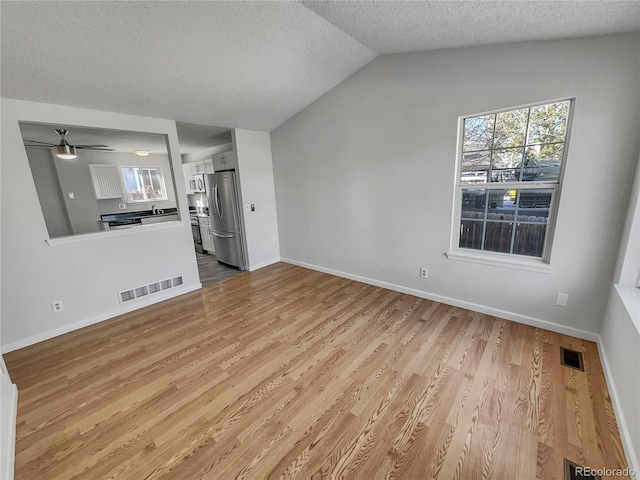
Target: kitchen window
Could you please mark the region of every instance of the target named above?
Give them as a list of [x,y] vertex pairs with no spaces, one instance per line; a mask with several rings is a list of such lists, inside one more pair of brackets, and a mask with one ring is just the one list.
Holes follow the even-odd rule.
[[167,200],[167,194],[161,168],[159,167],[122,167],[121,170],[124,183],[127,201],[129,203],[144,202],[160,200]]
[[455,215],[450,256],[483,258],[501,263],[548,263],[570,129],[573,100],[561,100],[489,113],[485,113],[462,118],[460,124],[460,141],[456,182]]

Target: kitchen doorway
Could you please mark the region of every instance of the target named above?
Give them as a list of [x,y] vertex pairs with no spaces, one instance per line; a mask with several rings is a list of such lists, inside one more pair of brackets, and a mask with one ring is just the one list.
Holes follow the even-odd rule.
[[244,273],[246,273],[235,268],[224,264],[217,261],[215,255],[196,252],[196,253],[200,282],[203,286],[209,284],[228,279]]

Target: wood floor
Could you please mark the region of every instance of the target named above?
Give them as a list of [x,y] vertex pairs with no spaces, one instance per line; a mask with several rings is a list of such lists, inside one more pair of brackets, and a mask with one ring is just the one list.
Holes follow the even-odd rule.
[[218,262],[214,255],[196,252],[197,263],[198,267],[200,281],[202,285],[205,285],[234,277],[243,273],[236,268]]
[[[622,468],[626,466],[614,415],[595,344],[489,316],[285,264],[278,264],[210,285],[198,291],[5,355],[11,376],[19,389],[15,479],[195,479],[268,478],[545,479],[562,479],[563,458],[594,468]],[[584,373],[559,365],[560,345],[584,351]]]

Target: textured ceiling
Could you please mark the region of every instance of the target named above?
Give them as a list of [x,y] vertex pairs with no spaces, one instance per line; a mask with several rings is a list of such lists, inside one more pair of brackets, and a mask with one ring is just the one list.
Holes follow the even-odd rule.
[[640,1],[634,1],[390,1],[312,1],[301,2],[306,6],[351,36],[379,54],[402,53],[456,47],[549,39],[571,38],[631,32],[640,30]]
[[1,1],[0,5],[2,69],[1,94],[5,97],[172,119],[192,123],[270,131],[374,58],[376,54],[297,2],[111,2],[75,1],[13,2]]
[[516,41],[598,35],[640,30],[640,2],[591,1],[577,2],[537,1],[480,2],[458,1],[432,2],[376,2],[202,1],[124,1],[0,1],[1,37],[1,95],[5,97],[171,119],[183,122],[181,131],[195,143],[222,132],[203,130],[189,123],[270,131],[381,54]]

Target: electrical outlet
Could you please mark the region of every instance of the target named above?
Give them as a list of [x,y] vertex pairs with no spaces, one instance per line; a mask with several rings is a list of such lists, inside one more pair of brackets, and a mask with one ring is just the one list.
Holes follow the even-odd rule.
[[274,243],[274,249],[277,249],[278,248],[278,244],[276,243]]
[[420,277],[425,279],[428,278],[428,268],[426,267],[421,267],[420,272]]
[[556,298],[556,305],[564,307],[567,307],[568,305],[569,298],[569,294],[563,293],[557,293]]
[[122,210],[126,209],[126,204],[122,203],[118,205],[120,207],[118,208]]
[[51,304],[52,308],[55,313],[60,312],[64,310],[64,306],[62,300],[58,300],[51,302]]
[[72,192],[68,192],[68,198],[71,199],[75,199],[75,194]]

